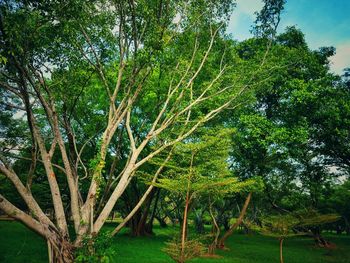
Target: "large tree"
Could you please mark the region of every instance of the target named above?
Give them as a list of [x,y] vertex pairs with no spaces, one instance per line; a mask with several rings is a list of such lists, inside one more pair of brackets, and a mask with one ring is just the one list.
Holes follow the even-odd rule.
[[[294,27],[289,27],[281,34],[277,35],[271,49],[269,63],[273,63],[275,69],[268,80],[260,85],[255,91],[255,100],[241,112],[239,118],[231,118],[237,128],[237,133],[233,140],[233,168],[244,178],[256,175],[263,176],[265,184],[265,194],[260,200],[259,208],[269,214],[274,212],[288,213],[301,208],[312,208],[328,213],[323,207],[331,192],[332,185],[337,184],[337,178],[348,175],[347,147],[349,138],[348,128],[349,116],[349,93],[346,84],[346,79],[342,80],[337,76],[329,72],[329,57],[333,55],[335,50],[331,47],[325,47],[318,50],[309,50],[301,31]],[[255,52],[259,39],[244,41],[239,47],[241,56],[248,60],[254,59]],[[320,229],[314,228],[315,236],[319,242]],[[336,168],[344,168],[335,172]]]
[[[73,258],[72,250],[81,244],[83,237],[98,234],[113,208],[130,183],[139,168],[156,156],[163,156],[165,161],[172,146],[186,138],[204,123],[212,119],[227,107],[235,108],[242,102],[241,97],[258,78],[266,57],[266,50],[262,50],[260,58],[253,63],[246,63],[237,56],[229,41],[224,40],[225,23],[233,6],[232,1],[219,0],[205,1],[68,1],[64,3],[52,1],[17,1],[7,0],[0,4],[0,75],[2,120],[1,158],[0,171],[13,185],[25,203],[25,208],[15,206],[6,196],[7,192],[0,194],[0,207],[4,212],[25,224],[46,239],[52,251],[52,260],[59,262],[71,262]],[[54,219],[49,217],[40,205],[32,190],[35,176],[45,176],[50,190]],[[21,163],[20,175],[16,163],[29,158],[28,173],[23,168],[25,163]],[[13,134],[11,123],[23,126],[21,133]],[[69,234],[68,225],[71,221],[75,232],[75,241]]]

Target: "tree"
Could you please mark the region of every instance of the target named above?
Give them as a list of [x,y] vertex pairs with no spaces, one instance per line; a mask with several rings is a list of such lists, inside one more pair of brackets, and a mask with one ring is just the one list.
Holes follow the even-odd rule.
[[[30,214],[12,204],[4,195],[0,194],[0,208],[6,213],[26,225],[47,240],[53,251],[51,260],[59,262],[73,262],[73,248],[81,246],[84,236],[93,236],[99,232],[117,202],[141,166],[156,156],[169,150],[172,146],[188,137],[204,123],[214,118],[227,107],[235,108],[239,105],[238,98],[248,90],[250,84],[258,78],[257,74],[264,63],[264,58],[253,65],[243,64],[230,47],[224,53],[224,23],[233,6],[231,1],[132,1],[71,1],[65,5],[50,1],[9,1],[1,2],[0,33],[0,57],[2,62],[0,70],[1,101],[14,122],[26,122],[24,139],[2,144],[0,171],[13,185],[25,203]],[[50,190],[55,220],[50,219],[44,212],[32,192],[31,184],[24,184],[15,168],[17,160],[29,154],[32,160],[28,175],[31,179],[34,170],[40,166],[47,179]],[[71,218],[76,238],[72,240],[67,230]],[[118,163],[119,143],[123,143],[124,159]],[[4,132],[8,137],[10,130],[7,125]],[[65,205],[71,209],[69,215],[65,210]],[[25,117],[16,119],[16,113]],[[235,67],[228,64],[235,61]],[[112,171],[108,176],[106,169]],[[65,188],[69,195],[63,194]]]
[[326,209],[330,209],[329,210],[338,214],[342,217],[339,221],[336,228],[337,233],[341,233],[341,232],[345,231],[347,235],[350,235],[350,209],[348,205],[350,197],[350,182],[348,178],[345,182],[339,185],[335,185],[332,190],[333,190],[330,195],[330,198],[325,201],[325,205]]
[[[169,191],[178,193],[184,200],[184,210],[180,236],[181,238],[180,246],[175,246],[180,247],[177,262],[185,262],[188,258],[188,246],[186,248],[188,232],[188,218],[191,206],[195,200],[207,199],[209,211],[212,221],[214,232],[214,236],[213,240],[209,246],[209,253],[213,255],[217,244],[220,231],[213,212],[212,205],[219,199],[226,195],[239,192],[246,188],[253,187],[258,183],[254,180],[238,181],[236,177],[231,176],[228,168],[229,136],[232,131],[225,129],[211,131],[205,128],[202,136],[195,138],[188,138],[188,141],[177,145],[174,151],[175,165],[172,165],[173,169],[169,171],[170,175],[159,179],[155,185]],[[174,246],[171,242],[170,247]]]
[[263,224],[262,233],[265,235],[271,236],[278,237],[279,241],[280,259],[280,263],[284,263],[283,256],[283,242],[285,238],[297,235],[301,233],[294,233],[292,230],[299,224],[299,220],[293,216],[291,215],[285,215],[283,216],[273,216],[263,219]]
[[308,211],[297,211],[294,213],[290,213],[283,215],[276,215],[262,218],[262,226],[260,230],[262,234],[270,236],[278,237],[279,241],[280,257],[280,263],[284,263],[283,256],[283,242],[285,238],[301,235],[307,234],[309,230],[308,227],[315,226],[331,222],[337,221],[339,217],[335,214],[320,214],[315,211],[312,210]]
[[[237,133],[233,136],[232,167],[241,178],[247,178],[258,175],[264,179],[265,190],[259,201],[254,203],[261,211],[270,214],[276,211],[280,213],[292,212],[302,208],[311,208],[316,209],[323,213],[336,212],[329,203],[328,199],[338,183],[337,179],[343,180],[348,174],[347,168],[348,144],[349,135],[347,125],[349,121],[348,106],[349,99],[346,77],[341,78],[329,72],[329,57],[336,51],[331,47],[324,47],[317,50],[310,50],[307,45],[302,32],[293,26],[286,28],[285,32],[275,36],[267,61],[273,69],[269,77],[254,90],[254,99],[239,112],[233,113],[230,119],[231,125],[237,127]],[[254,61],[256,54],[262,40],[257,38],[242,42],[237,46],[240,57],[248,61]],[[322,236],[322,226],[318,225],[312,228],[315,240],[320,246],[324,246],[328,243]]]
[[247,211],[248,207],[249,204],[252,196],[252,192],[249,192],[247,196],[241,211],[235,223],[231,225],[220,239],[215,244],[218,248],[223,249],[225,248],[225,241],[226,241],[228,237],[232,235],[234,230],[241,224]]

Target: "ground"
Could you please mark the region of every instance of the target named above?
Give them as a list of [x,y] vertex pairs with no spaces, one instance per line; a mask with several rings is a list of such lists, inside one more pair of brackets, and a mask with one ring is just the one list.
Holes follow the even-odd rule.
[[[47,263],[47,247],[45,241],[19,223],[12,221],[0,221],[0,262],[15,263]],[[219,258],[200,258],[189,261],[190,262],[230,263],[234,262],[241,263],[265,263],[278,262],[279,258],[278,243],[276,239],[255,234],[253,235],[247,235],[236,233],[229,239],[227,244],[230,250],[217,252],[223,257]],[[115,237],[115,242],[113,242],[117,255],[113,262],[128,263],[135,263],[139,262],[146,263],[160,263],[173,262],[162,250],[165,241],[169,240],[177,231],[173,228],[169,227],[164,229],[156,228],[156,236],[150,237],[132,238],[125,233]],[[327,238],[336,245],[336,248],[330,249],[323,249],[314,247],[313,242],[310,238],[304,237],[298,237],[285,240],[284,252],[285,262],[288,263],[343,263],[350,262],[350,236],[342,235],[340,236],[328,234]],[[110,226],[106,226],[107,231],[113,228]]]

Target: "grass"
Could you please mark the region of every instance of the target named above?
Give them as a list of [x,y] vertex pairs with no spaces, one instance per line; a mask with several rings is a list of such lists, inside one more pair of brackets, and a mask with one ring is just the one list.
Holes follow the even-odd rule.
[[[15,263],[47,263],[47,249],[46,242],[38,236],[17,222],[0,221],[0,262]],[[235,234],[229,239],[227,244],[230,250],[226,251],[217,251],[223,258],[200,258],[194,259],[188,262],[207,263],[205,262],[216,263],[218,262],[223,263],[233,262],[242,263],[265,263],[278,262],[279,257],[278,242],[276,239],[258,235],[251,235]],[[156,228],[156,235],[152,237],[143,237],[135,238],[128,236],[125,232],[116,237],[113,245],[117,253],[117,257],[113,261],[119,263],[128,263],[143,262],[148,263],[173,262],[162,250],[165,241],[169,240],[176,233],[176,229],[169,227],[164,229]],[[303,237],[290,238],[285,241],[284,248],[284,257],[286,263],[343,263],[350,262],[350,237],[344,235],[340,236],[332,235],[328,235],[327,238],[338,246],[334,249],[323,249],[314,247],[311,239]],[[112,226],[107,226],[106,230],[112,229]]]

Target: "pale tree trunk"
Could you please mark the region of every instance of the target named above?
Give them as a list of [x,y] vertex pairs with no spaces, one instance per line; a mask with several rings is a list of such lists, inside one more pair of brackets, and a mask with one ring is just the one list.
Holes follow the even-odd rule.
[[252,192],[250,192],[247,197],[244,204],[239,216],[237,220],[224,235],[219,241],[218,244],[218,248],[223,249],[225,248],[225,241],[226,241],[228,237],[232,235],[234,230],[241,224],[245,215],[252,196]]
[[50,188],[54,207],[57,224],[59,229],[64,233],[68,235],[68,229],[61,195],[54,171],[52,165],[50,161],[50,157],[47,152],[43,141],[37,129],[36,128],[34,129],[36,136],[36,137],[41,154],[44,165],[46,172]]
[[30,216],[19,209],[8,201],[5,197],[0,194],[0,209],[6,213],[6,214],[15,219],[19,221],[35,232],[42,236],[45,236],[45,228],[41,223],[34,219]]
[[[95,209],[96,196],[100,183],[101,177],[101,173],[105,165],[105,161],[109,144],[118,126],[124,118],[126,112],[125,110],[119,115],[113,117],[115,118],[110,117],[107,128],[105,130],[102,137],[102,142],[100,150],[100,154],[97,166],[93,174],[88,193],[86,200],[81,210],[81,216],[82,220],[85,224],[84,225],[80,224],[79,232],[77,233],[81,236],[88,233],[88,229],[87,224],[90,220],[91,210]],[[127,167],[126,167],[122,176],[117,186],[114,190],[111,196],[98,216],[93,228],[96,233],[99,232],[110,213],[113,208],[116,201],[121,195],[130,181],[130,177],[132,174],[132,166],[134,165],[129,163]]]
[[[57,226],[57,228],[43,212],[33,197],[29,188],[24,187],[17,175],[7,163],[5,159],[0,158],[4,165],[0,165],[0,169],[14,185],[31,212],[30,216],[14,206],[1,196],[0,207],[6,213],[24,224],[29,228],[33,230],[46,239],[50,245],[50,257],[53,262],[68,263],[73,262],[73,251],[69,240],[69,236],[66,218],[60,191],[51,160],[56,143],[56,137],[49,152],[47,151],[44,140],[40,131],[36,124],[36,120],[31,110],[27,88],[24,80],[22,92],[23,100],[26,107],[27,118],[33,138],[38,146],[47,177],[51,193]],[[49,117],[49,109],[42,96],[38,96],[42,102]]]
[[[44,140],[40,131],[36,124],[36,120],[32,111],[28,91],[28,86],[26,81],[26,77],[30,75],[29,74],[26,68],[21,66],[15,58],[15,63],[18,69],[22,84],[21,93],[27,116],[27,121],[33,138],[37,144],[39,149],[44,166],[48,181],[51,193],[57,224],[59,231],[63,233],[68,236],[68,229],[62,200],[61,195],[51,161],[52,155],[51,150],[47,152]],[[41,93],[38,91],[38,87],[34,84],[32,79],[28,77],[28,81],[30,82],[36,93],[46,112],[48,117],[53,115],[50,114],[50,109],[47,104]],[[33,202],[33,198],[30,198],[29,193],[26,197],[22,193],[22,196],[26,202]],[[32,212],[38,212],[42,215],[38,206]],[[18,177],[15,173],[11,171],[13,173],[13,177]],[[15,185],[20,183],[12,180]],[[20,185],[15,187],[19,189]],[[43,215],[42,218],[46,218]]]
[[24,212],[13,205],[4,197],[0,194],[0,209],[10,216],[19,221],[25,225],[29,228],[34,231],[47,240],[49,249],[50,260],[55,263],[72,263],[74,259],[73,254],[73,247],[69,241],[67,235],[63,236],[55,229],[49,225],[46,225],[34,219],[29,215]]
[[71,204],[71,209],[75,231],[78,232],[81,217],[80,214],[79,195],[79,191],[77,183],[77,178],[75,178],[72,168],[71,164],[69,161],[64,142],[61,134],[59,128],[58,121],[55,111],[54,114],[54,126],[55,138],[57,138],[58,144],[60,149],[61,155],[66,173],[67,180],[70,192]]
[[130,181],[132,174],[131,166],[129,169],[127,169],[121,178],[117,186],[114,190],[111,196],[96,220],[94,224],[94,231],[99,232],[108,217],[114,206],[116,202],[119,198],[124,192]]
[[[38,145],[47,175],[52,195],[56,216],[58,217],[57,222],[60,228],[66,227],[64,210],[62,214],[62,202],[58,186],[52,166],[51,160],[53,153],[56,143],[58,143],[61,155],[70,192],[71,208],[75,229],[77,231],[79,226],[80,220],[79,191],[72,169],[71,165],[69,162],[63,138],[59,128],[59,122],[54,101],[51,93],[42,75],[36,72],[35,69],[32,69],[34,76],[36,76],[40,84],[38,87],[30,77],[29,73],[25,67],[18,66],[22,72],[22,78],[26,77],[31,84],[46,114],[48,122],[50,123],[54,137],[54,147],[48,153],[45,147],[45,142],[36,123],[35,117],[31,109],[27,87],[24,80],[23,83],[23,91],[24,103],[26,106],[27,117],[29,125],[31,128],[33,136]],[[47,100],[43,95],[40,86],[44,89],[48,97]],[[66,229],[66,232],[68,236],[68,230]]]
[[18,192],[21,196],[32,213],[33,214],[37,217],[38,221],[51,226],[54,227],[54,225],[51,221],[44,213],[37,203],[32,195],[32,194],[23,184],[16,174],[12,171],[3,165],[0,164],[0,170],[13,184],[16,188]]

